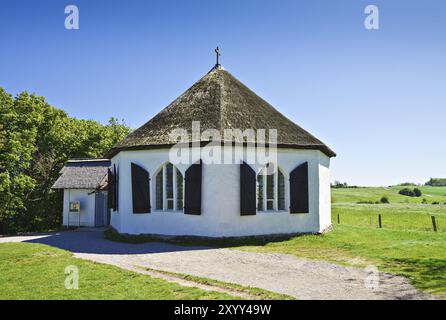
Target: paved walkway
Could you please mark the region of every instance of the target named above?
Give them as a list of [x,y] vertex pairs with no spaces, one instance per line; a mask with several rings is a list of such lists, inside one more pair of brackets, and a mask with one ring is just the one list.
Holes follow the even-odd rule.
[[324,262],[304,259],[284,254],[246,252],[229,249],[215,249],[203,247],[189,247],[157,242],[142,244],[131,244],[114,242],[104,239],[101,230],[83,230],[57,233],[5,238],[0,238],[0,242],[28,242],[45,244],[71,251],[76,257],[113,265],[134,271],[152,269],[198,276],[248,286],[256,287],[293,296],[299,299],[425,299],[430,297],[413,288],[406,278],[382,273],[374,273],[370,270],[342,266]]

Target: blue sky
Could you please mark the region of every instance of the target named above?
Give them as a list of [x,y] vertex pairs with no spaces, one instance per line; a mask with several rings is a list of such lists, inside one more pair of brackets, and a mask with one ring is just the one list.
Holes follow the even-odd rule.
[[[223,66],[285,115],[331,146],[339,154],[332,162],[332,178],[359,185],[388,185],[405,181],[424,182],[431,177],[446,177],[446,145],[445,132],[446,106],[446,2],[442,0],[384,1],[341,0],[283,1],[246,0],[118,1],[2,0],[0,10],[0,86],[14,94],[24,90],[45,96],[51,104],[66,111],[72,116],[105,122],[112,116],[124,119],[132,128],[137,128],[163,108],[208,71],[215,62],[214,47],[221,46]],[[371,3],[380,8],[380,30],[369,31],[364,28],[364,8]],[[68,31],[64,28],[65,8],[69,4],[78,5],[80,12],[80,29]]]

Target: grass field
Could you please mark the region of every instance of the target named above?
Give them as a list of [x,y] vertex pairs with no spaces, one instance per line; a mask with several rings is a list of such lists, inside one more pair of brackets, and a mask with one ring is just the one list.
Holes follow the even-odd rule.
[[[332,189],[332,218],[334,230],[326,234],[300,236],[289,239],[277,239],[273,240],[252,238],[244,239],[216,240],[212,245],[250,251],[284,253],[312,259],[323,260],[346,265],[362,267],[374,265],[382,271],[407,276],[416,287],[436,295],[441,298],[446,298],[446,205],[433,205],[432,202],[446,202],[446,187],[420,187],[424,195],[420,198],[412,198],[397,194],[402,187],[378,188],[363,188]],[[105,234],[111,240],[135,243],[153,241],[150,237],[127,237],[110,231]],[[432,232],[431,216],[436,215],[439,232]],[[388,196],[390,204],[375,204],[382,196]],[[174,243],[201,244],[210,244],[179,239]],[[378,213],[383,216],[383,228],[378,228]],[[430,199],[427,204],[422,204],[423,198]],[[374,204],[361,204],[357,202],[373,202]],[[338,213],[341,221],[337,224]]]
[[[128,271],[115,267],[91,262],[84,260],[73,258],[70,252],[38,244],[12,243],[0,244],[0,299],[149,299],[153,300],[176,299],[238,299],[226,293],[212,292],[190,287],[186,287],[148,276]],[[79,290],[66,290],[65,285],[65,267],[73,265],[79,268]]]
[[[379,201],[382,196],[388,196],[390,203],[415,204],[421,204],[424,198],[429,205],[435,202],[446,204],[446,187],[439,187],[421,186],[417,187],[422,191],[422,197],[410,197],[397,194],[402,189],[406,187],[402,186],[393,186],[391,187],[370,187],[348,188],[339,189],[335,188],[332,189],[332,203],[353,203],[373,201]],[[413,189],[415,187],[408,187]]]
[[[429,231],[433,230],[431,216],[435,216],[438,232],[446,232],[446,191],[446,187],[419,187],[423,193],[422,197],[416,198],[400,195],[397,192],[404,187],[376,188],[362,188],[332,189],[332,220],[335,225],[339,214],[341,224],[356,226],[372,227],[378,227],[378,214],[382,215],[383,228],[388,228],[402,230],[410,230]],[[384,196],[388,197],[390,204],[363,204],[366,202],[377,202]],[[429,199],[427,204],[422,204],[423,199]],[[437,202],[441,204],[433,205],[432,202]]]
[[[433,205],[432,202],[446,203],[446,187],[422,187],[423,197],[415,199],[397,194],[402,187],[389,188],[364,188],[332,189],[333,201],[332,207],[334,231],[322,235],[311,235],[295,237],[285,240],[234,240],[227,242],[216,242],[216,245],[251,251],[284,253],[304,257],[360,267],[375,265],[382,271],[407,276],[416,287],[436,295],[441,298],[446,298],[446,204]],[[98,264],[73,258],[69,252],[37,244],[1,244],[0,249],[0,299],[228,299],[233,297],[223,293],[209,292],[194,288],[188,288],[110,266]],[[64,286],[64,268],[68,265],[77,265],[81,273],[79,290],[66,290]],[[125,237],[109,234],[115,241],[141,242],[154,240],[143,238],[125,239]],[[358,202],[378,202],[382,196],[388,196],[390,204],[362,204]],[[439,232],[432,232],[431,215],[437,218]],[[383,216],[383,228],[378,228],[378,213]],[[198,282],[207,283],[210,279],[194,279]],[[422,204],[422,198],[429,199],[427,204]],[[341,221],[337,224],[338,213]]]
[[[328,261],[347,265],[360,266],[375,265],[382,271],[406,276],[418,288],[437,295],[442,298],[446,298],[446,205],[431,205],[432,202],[446,202],[446,187],[422,187],[423,197],[415,198],[399,195],[398,191],[404,187],[376,188],[362,188],[332,189],[332,219],[334,227],[333,231],[323,235],[312,235],[297,237],[284,241],[272,242],[262,245],[239,245],[238,249],[263,252],[274,252],[292,254],[296,256]],[[383,195],[389,198],[390,204],[358,204],[358,202],[378,202]],[[431,216],[436,215],[439,232],[432,232]],[[378,214],[382,214],[383,228],[378,229]],[[429,199],[429,204],[421,204],[423,198]],[[341,223],[337,225],[337,217],[339,213]]]

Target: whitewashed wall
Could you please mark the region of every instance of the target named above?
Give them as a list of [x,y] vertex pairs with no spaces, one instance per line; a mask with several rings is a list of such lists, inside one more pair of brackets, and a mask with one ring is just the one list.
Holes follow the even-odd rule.
[[[309,214],[291,214],[287,211],[281,212],[259,212],[254,216],[240,216],[240,205],[239,166],[234,164],[228,165],[203,165],[202,200],[202,216],[186,215],[182,212],[160,212],[155,210],[155,181],[154,174],[162,164],[169,161],[169,150],[158,150],[124,151],[115,156],[112,160],[112,165],[116,164],[119,171],[119,210],[111,213],[111,225],[121,233],[136,234],[185,235],[193,235],[215,237],[314,232],[320,232],[330,225],[330,207],[329,158],[319,151],[313,150],[280,149],[278,155],[278,164],[286,176],[286,208],[289,207],[289,191],[288,174],[296,167],[305,162],[309,162],[309,178],[310,210]],[[131,175],[130,165],[133,162],[149,171],[151,179],[151,196],[152,214],[132,214]],[[178,165],[177,168],[184,174],[189,165]],[[258,172],[262,168],[252,167]]]
[[[70,226],[79,226],[79,216],[80,218],[80,225],[86,227],[95,227],[95,194],[89,194],[95,190],[85,189],[64,189],[63,214],[63,225],[68,227],[68,222]],[[79,201],[81,209],[80,213],[69,212],[69,203],[74,201]]]
[[319,212],[320,220],[319,225],[320,231],[323,231],[330,227],[332,223],[331,220],[331,197],[330,176],[330,172],[329,167],[330,163],[330,159],[324,155],[325,154],[320,153],[319,172],[319,193],[320,197],[319,206]]

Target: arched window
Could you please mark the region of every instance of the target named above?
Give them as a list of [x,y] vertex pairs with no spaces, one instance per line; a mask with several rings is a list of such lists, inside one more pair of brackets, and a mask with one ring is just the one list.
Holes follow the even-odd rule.
[[182,173],[174,166],[170,163],[165,163],[156,175],[155,183],[156,183],[155,193],[156,197],[156,210],[165,211],[183,211],[183,187],[184,181]]
[[257,211],[280,211],[285,210],[285,178],[283,172],[279,168],[275,169],[274,164],[270,163],[262,169],[259,173],[257,177]]

